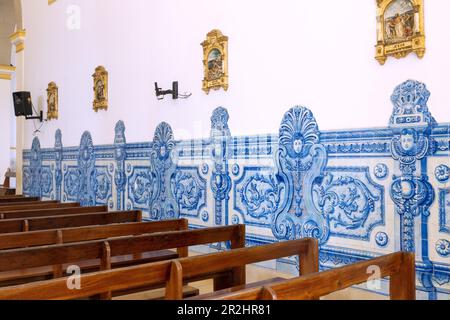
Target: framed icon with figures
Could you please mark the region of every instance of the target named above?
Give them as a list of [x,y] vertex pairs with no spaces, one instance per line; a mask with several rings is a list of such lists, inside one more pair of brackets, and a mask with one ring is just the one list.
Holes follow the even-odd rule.
[[58,88],[55,82],[51,82],[48,84],[47,93],[47,120],[58,119]]
[[220,30],[215,29],[207,34],[207,39],[202,43],[204,54],[203,60],[204,68],[203,90],[208,94],[211,89],[218,90],[222,87],[226,92],[228,89],[228,37],[223,35]]
[[413,52],[420,58],[423,58],[426,50],[425,45],[424,20],[424,15],[423,0],[377,0],[377,32],[376,59],[383,66],[388,57],[392,56],[398,59],[404,57]]
[[97,112],[100,110],[108,110],[108,73],[102,65],[96,68],[94,75],[92,75],[94,80],[94,86],[93,88],[94,92],[94,96],[93,109]]

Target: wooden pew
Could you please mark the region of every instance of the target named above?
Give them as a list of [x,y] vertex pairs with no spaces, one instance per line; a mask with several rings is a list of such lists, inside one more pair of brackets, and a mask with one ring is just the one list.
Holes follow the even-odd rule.
[[167,282],[166,299],[171,300],[178,300],[182,299],[182,285],[185,279],[190,279],[204,275],[229,270],[226,275],[222,276],[219,281],[214,283],[214,291],[230,288],[238,286],[246,288],[245,265],[292,256],[299,256],[299,272],[303,275],[318,272],[319,268],[319,264],[318,243],[316,239],[308,238],[304,239],[277,243],[274,244],[241,249],[201,256],[182,259],[176,261],[172,264],[171,268],[169,281]]
[[116,223],[137,222],[142,221],[142,211],[130,211],[128,212],[108,212],[98,213],[76,214],[59,216],[41,217],[34,217],[23,219],[0,220],[0,234],[45,230],[66,228],[70,228],[94,225],[104,225]]
[[6,173],[5,174],[5,179],[2,185],[0,185],[0,196],[7,196],[14,195],[16,192],[15,188],[11,188],[10,179],[11,178],[15,178],[17,174],[9,169],[8,169]]
[[28,210],[16,211],[4,211],[0,212],[0,220],[7,219],[20,219],[34,217],[45,217],[66,215],[77,214],[89,213],[102,212],[108,212],[108,206],[94,206],[92,207],[76,207],[45,209]]
[[[0,288],[0,300],[28,300],[32,299],[47,300],[64,300],[88,297],[111,291],[121,291],[137,287],[150,286],[166,283],[166,299],[180,298],[182,283],[196,281],[200,279],[214,278],[219,279],[219,285],[245,285],[245,265],[295,255],[300,255],[300,273],[305,274],[313,273],[318,271],[318,242],[314,239],[302,239],[286,242],[282,242],[264,246],[238,249],[201,256],[197,256],[169,261],[165,261],[104,271],[81,275],[81,288],[72,291],[67,285],[68,278],[63,278],[4,288]],[[177,242],[187,245],[195,245],[191,238],[186,237],[184,240],[177,238]],[[245,238],[238,241],[244,246]],[[228,275],[228,281],[224,281],[224,275]],[[103,299],[111,296],[104,295]]]
[[[0,251],[0,280],[11,280],[15,282],[26,273],[27,277],[38,275],[42,270],[37,269],[26,272],[24,268],[32,268],[47,267],[46,276],[52,276],[52,271],[48,266],[60,265],[64,264],[65,268],[78,262],[83,272],[98,269],[104,270],[155,261],[155,254],[162,250],[229,241],[231,248],[242,248],[245,244],[245,225],[234,226],[200,229],[202,230],[179,231],[127,237],[113,238],[107,240],[91,241],[71,244]],[[165,278],[150,283],[117,289],[117,294],[121,295],[136,291],[127,289],[139,289],[138,291],[165,286]],[[108,291],[107,298],[111,297],[110,290],[96,292],[97,295]],[[13,292],[15,287],[7,287],[7,291]],[[11,279],[14,272],[17,278]],[[240,268],[238,274],[243,274]],[[22,269],[21,273],[14,271]],[[63,275],[53,275],[58,278]],[[162,260],[159,255],[157,260]],[[169,260],[168,264],[169,268],[171,264]],[[84,263],[86,260],[89,264]],[[210,274],[206,276],[214,276]]]
[[21,201],[10,203],[6,202],[4,203],[0,203],[0,207],[11,206],[21,206],[39,204],[50,204],[59,203],[59,201],[55,200],[41,201],[43,200],[35,200],[34,198],[30,201],[26,201],[28,200],[21,199]]
[[396,253],[330,270],[280,282],[272,285],[235,292],[220,294],[213,297],[209,296],[198,296],[197,299],[230,300],[308,300],[327,295],[340,290],[375,279],[372,272],[368,272],[369,268],[375,266],[380,268],[380,278],[390,277],[390,298],[393,300],[415,300],[416,296],[415,261],[415,256],[411,253],[399,252]]
[[[177,220],[169,220],[157,222],[144,222],[117,224],[113,224],[102,226],[92,226],[72,228],[48,230],[6,234],[0,234],[0,250],[15,249],[19,248],[71,243],[125,236],[137,235],[160,232],[177,231],[188,230],[188,221],[185,219],[179,219]],[[188,256],[185,249],[180,254],[180,256]]]
[[41,200],[37,197],[32,197],[14,196],[2,196],[4,197],[0,197],[0,202],[1,204],[8,203],[12,205],[15,203],[20,202],[27,202],[31,201],[35,202]]
[[41,202],[33,203],[31,202],[23,204],[17,204],[13,205],[3,206],[0,205],[0,214],[1,212],[10,211],[20,211],[29,210],[44,209],[59,208],[80,207],[80,203],[60,203],[53,201],[49,202]]
[[14,194],[15,195],[2,195],[1,194],[0,199],[5,198],[21,198],[26,197],[22,195],[18,195]]

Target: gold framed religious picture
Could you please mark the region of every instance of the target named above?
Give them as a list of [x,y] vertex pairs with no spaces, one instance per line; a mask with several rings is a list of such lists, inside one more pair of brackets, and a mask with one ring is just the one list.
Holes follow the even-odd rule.
[[392,56],[398,59],[404,57],[413,52],[420,58],[423,58],[426,50],[425,45],[424,20],[424,15],[423,0],[377,0],[377,36],[376,59],[382,66],[386,61],[388,56]]
[[108,110],[108,73],[103,66],[96,67],[95,73],[91,76],[93,76],[94,84],[93,91],[94,89],[94,96],[93,109],[97,112],[100,110]]
[[47,93],[47,120],[58,119],[58,88],[55,82],[51,82],[48,84]]
[[228,89],[228,37],[223,35],[220,30],[215,29],[207,34],[207,39],[202,43],[204,54],[203,60],[204,68],[203,90],[208,94],[211,89],[217,90],[223,88],[226,92]]

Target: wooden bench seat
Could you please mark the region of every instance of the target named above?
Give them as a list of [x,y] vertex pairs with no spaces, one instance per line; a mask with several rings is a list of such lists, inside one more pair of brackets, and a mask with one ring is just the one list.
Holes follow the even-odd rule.
[[[61,270],[63,265],[76,264],[80,261],[96,260],[98,269],[109,270],[117,266],[122,268],[130,262],[126,259],[121,262],[123,256],[132,256],[133,261],[145,262],[147,252],[152,252],[220,242],[230,242],[231,248],[242,248],[245,244],[245,226],[240,225],[185,231],[177,231],[138,236],[111,238],[107,240],[93,241],[63,245],[55,245],[51,246],[0,251],[0,272],[16,271],[22,269],[56,266],[61,266],[61,268],[54,268]],[[165,278],[148,283],[143,283],[136,286],[114,289],[116,295],[121,295],[163,287],[166,283]],[[62,276],[56,271],[54,276]],[[119,256],[118,260],[112,259]],[[10,292],[11,287],[6,287]],[[101,291],[91,296],[102,293]]]
[[90,207],[76,207],[62,208],[42,209],[32,210],[12,211],[8,211],[0,212],[0,220],[7,219],[20,219],[34,217],[45,217],[67,215],[76,214],[91,213],[104,212],[108,212],[108,206],[92,206]]
[[0,206],[0,214],[1,212],[10,211],[16,211],[33,210],[42,209],[63,208],[80,207],[80,203],[70,203],[48,202],[39,202],[34,204],[31,202],[23,204],[17,205]]
[[[256,288],[235,291],[221,295],[212,296],[212,299],[217,300],[309,300],[324,296],[368,281],[388,277],[390,277],[390,298],[393,300],[415,300],[416,296],[415,257],[412,253],[401,252],[396,253],[365,261],[326,271],[303,276],[296,278]],[[368,272],[369,268],[374,266],[378,267],[380,271],[377,278],[373,272]],[[204,299],[210,299],[207,295]]]
[[40,204],[51,204],[60,203],[59,201],[55,200],[50,200],[46,201],[36,200],[33,199],[33,201],[22,200],[18,202],[9,203],[11,202],[0,203],[0,207],[11,206],[26,206]]
[[[43,246],[47,245],[69,243],[96,240],[117,237],[146,234],[162,232],[188,230],[188,221],[185,219],[179,219],[175,220],[169,220],[154,222],[145,222],[113,224],[72,228],[25,232],[5,234],[0,234],[0,250],[12,249],[26,247]],[[187,252],[182,252],[180,256],[187,256]]]
[[0,220],[0,234],[23,232],[67,228],[79,227],[93,225],[104,225],[117,223],[136,222],[140,222],[142,219],[142,211],[121,212],[92,213],[84,214],[77,214],[61,216],[40,217],[36,217],[21,219]]
[[0,203],[3,204],[7,203],[12,204],[20,202],[28,202],[32,201],[35,202],[41,200],[37,197],[33,197],[15,196],[4,196],[0,197]]
[[[303,275],[318,272],[318,243],[316,239],[303,239],[292,241],[282,242],[264,246],[238,249],[205,255],[160,262],[97,272],[81,276],[81,288],[77,290],[70,290],[67,286],[65,278],[51,280],[4,288],[0,288],[0,299],[18,299],[22,300],[33,299],[45,300],[52,299],[76,299],[101,294],[104,299],[111,298],[110,291],[116,292],[144,286],[153,286],[157,284],[166,283],[166,299],[182,299],[184,283],[212,277],[215,281],[215,289],[220,290],[231,287],[245,285],[245,265],[290,256],[299,255],[300,271]],[[193,237],[185,237],[183,242],[178,236],[175,242],[193,245]],[[187,232],[197,232],[201,230]]]
[[193,296],[184,300],[214,300],[217,298],[228,295],[235,292],[239,292],[245,290],[261,287],[268,285],[270,285],[281,282],[286,280],[285,278],[278,277],[272,278],[248,284],[233,287],[220,290],[206,294]]
[[[54,278],[55,272],[54,266],[45,266],[39,267],[22,269],[0,272],[0,287],[45,280]],[[142,264],[165,260],[169,260],[179,258],[179,254],[177,252],[170,250],[158,250],[160,251],[145,252],[139,255],[131,255],[116,256],[111,258],[111,268],[118,268]],[[98,271],[101,263],[101,259],[92,259],[90,260],[85,260],[74,263],[66,263],[61,266],[61,270],[67,270],[68,267],[75,264],[80,267],[83,273],[88,273]]]

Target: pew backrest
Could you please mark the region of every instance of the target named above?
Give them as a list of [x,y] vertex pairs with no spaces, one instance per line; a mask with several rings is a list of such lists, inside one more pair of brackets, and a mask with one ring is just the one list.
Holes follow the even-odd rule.
[[[51,264],[60,263],[69,259],[84,259],[89,256],[93,257],[98,256],[101,260],[101,270],[107,270],[111,268],[111,255],[135,254],[145,251],[165,249],[223,242],[229,242],[232,249],[245,247],[245,225],[239,225],[222,227],[208,228],[199,230],[179,231],[123,238],[111,239],[104,241],[97,241],[90,243],[56,246],[51,246],[43,255],[39,255],[41,262],[26,262],[22,255],[16,250],[11,250],[0,252],[0,270],[7,270],[12,269],[2,260],[17,257],[22,261],[16,264],[13,268],[22,266],[21,262],[25,262],[28,266],[42,264],[42,257],[46,260],[45,264]],[[79,297],[87,297],[111,291],[118,291],[150,285],[165,285],[172,262],[168,260],[149,264],[142,264],[137,267],[130,267],[115,269],[113,274],[92,273],[83,275],[81,290],[68,290],[65,278],[38,282],[15,286],[0,288],[0,299],[41,299],[75,299]],[[50,285],[51,289],[42,291],[41,289]],[[95,275],[90,285],[90,275]],[[69,258],[62,257],[65,254],[70,254]],[[26,253],[30,252],[25,249],[21,251]],[[87,249],[83,254],[80,250]],[[9,257],[5,255],[9,252]]]
[[80,262],[80,261],[106,258],[104,250],[105,243],[109,249],[108,257],[130,255],[153,251],[213,243],[225,241],[230,241],[232,247],[236,248],[244,245],[241,239],[245,233],[245,229],[241,226],[229,226],[225,227],[220,227],[186,231],[177,231],[112,238],[105,240],[97,240],[58,245],[29,248],[24,248],[0,251],[0,272],[30,268]]
[[34,217],[45,217],[66,215],[77,214],[89,213],[104,212],[108,212],[108,206],[93,206],[91,207],[70,207],[66,208],[64,207],[60,208],[42,209],[29,210],[15,211],[4,211],[0,212],[0,220],[7,219],[20,219]]
[[188,223],[186,219],[179,219],[177,220],[170,220],[154,222],[144,222],[130,223],[114,224],[98,226],[92,226],[72,228],[26,232],[7,234],[0,234],[0,250],[49,245],[56,244],[63,244],[104,239],[115,237],[138,235],[160,232],[188,230]]
[[40,217],[34,217],[22,219],[14,219],[0,220],[0,234],[45,230],[56,229],[80,227],[84,226],[103,225],[118,223],[137,222],[142,221],[142,211],[129,211],[125,212],[121,211],[119,212],[91,213],[83,214],[76,214],[60,216]]
[[216,273],[220,271],[231,270],[229,279],[225,279],[225,283],[219,285],[221,287],[215,287],[214,290],[219,290],[231,287],[243,285],[246,283],[245,278],[245,268],[243,273],[237,268],[255,263],[293,256],[298,256],[299,260],[299,264],[298,269],[300,274],[308,274],[318,272],[319,268],[318,243],[316,239],[308,238],[303,239],[276,243],[268,245],[249,248],[245,248],[202,256],[190,257],[178,260],[172,268],[166,291],[166,298],[170,300],[177,300],[182,299],[182,292],[183,282],[187,279],[194,279],[203,275]]
[[11,203],[6,202],[4,203],[0,203],[0,207],[15,206],[24,206],[40,204],[51,204],[58,203],[58,201],[56,200],[45,200],[45,201],[37,199],[28,200],[20,199],[22,200],[17,202]]
[[35,202],[41,200],[37,197],[32,197],[14,196],[7,196],[3,197],[0,197],[0,204],[9,204],[14,205],[14,203],[23,202],[31,202],[29,201]]
[[[308,300],[323,296],[366,282],[376,280],[376,274],[380,278],[390,277],[390,298],[393,300],[415,300],[416,296],[415,271],[415,257],[413,253],[399,252],[396,253],[365,261],[318,273],[307,275],[258,288],[254,288],[227,294],[215,298],[215,300]],[[372,271],[379,270],[379,274]]]
[[[179,298],[179,287],[183,282],[203,276],[211,276],[214,272],[226,270],[240,270],[235,275],[240,279],[233,279],[238,282],[245,281],[245,269],[241,268],[246,264],[269,260],[292,255],[302,255],[300,269],[307,274],[318,270],[318,244],[316,239],[302,239],[259,247],[243,248],[202,256],[197,256],[169,261],[165,261],[111,270],[102,271],[89,274],[81,275],[81,290],[70,290],[67,285],[67,279],[63,278],[4,288],[0,288],[0,300],[10,299],[15,300],[28,300],[33,299],[46,300],[57,299],[62,300],[82,298],[99,294],[109,291],[117,291],[154,284],[166,283],[166,298],[171,299],[175,297]],[[104,248],[109,248],[105,244]],[[195,230],[190,232],[199,232]]]
[[41,202],[33,203],[31,202],[23,204],[17,205],[0,206],[0,213],[7,211],[20,211],[29,210],[42,209],[61,208],[80,207],[80,203],[60,203],[53,201],[49,202]]

